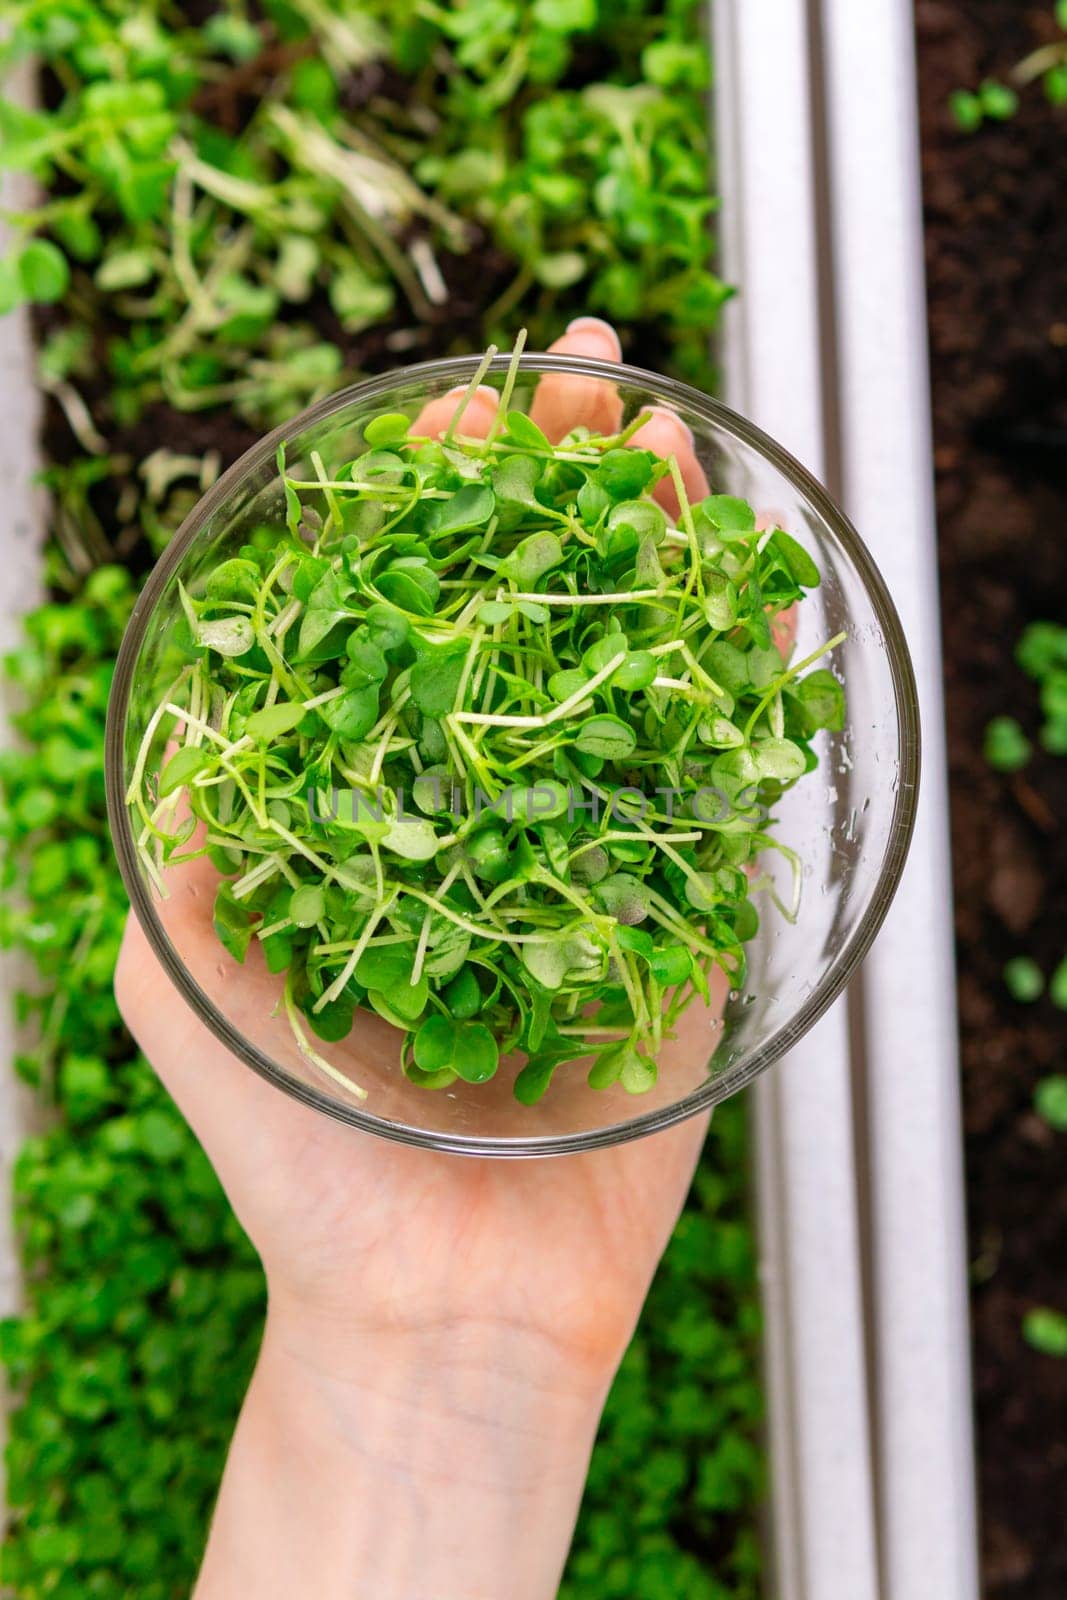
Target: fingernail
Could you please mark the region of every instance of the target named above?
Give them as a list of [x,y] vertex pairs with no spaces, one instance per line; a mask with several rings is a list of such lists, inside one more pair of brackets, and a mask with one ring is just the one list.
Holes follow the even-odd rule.
[[[483,394],[491,398],[494,402],[498,402],[499,398],[498,391],[490,385],[482,384],[476,388],[475,394]],[[459,397],[467,393],[469,385],[458,385],[445,392],[445,398]]]
[[689,425],[675,412],[666,406],[652,405],[645,408],[647,415],[669,419],[680,431],[691,446],[695,443],[693,431]]
[[584,315],[570,321],[565,328],[567,333],[596,332],[602,335],[611,342],[617,359],[621,358],[622,351],[621,342],[615,329],[609,322],[594,316]]

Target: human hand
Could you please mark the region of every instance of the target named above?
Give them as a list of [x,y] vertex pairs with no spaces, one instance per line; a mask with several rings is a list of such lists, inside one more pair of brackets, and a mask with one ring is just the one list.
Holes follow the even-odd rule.
[[[654,1138],[552,1161],[481,1161],[442,1155],[364,1136],[283,1095],[231,1056],[170,985],[138,924],[130,918],[116,980],[118,1001],[134,1035],[201,1140],[265,1266],[271,1303],[254,1411],[241,1422],[260,1459],[277,1457],[280,1473],[293,1441],[307,1450],[313,1474],[327,1457],[350,1472],[352,1447],[423,1500],[447,1463],[472,1474],[481,1494],[504,1493],[512,1509],[536,1489],[543,1512],[528,1590],[509,1580],[508,1594],[542,1594],[562,1561],[599,1409],[685,1195],[707,1122],[699,1117]],[[579,422],[606,432],[618,427],[620,403],[610,384],[555,374],[542,379],[531,415],[553,440]],[[221,955],[211,921],[210,868],[198,862],[176,870],[161,915],[178,948],[217,968]],[[655,412],[633,442],[676,458],[691,499],[708,492],[687,431],[669,412]],[[619,359],[619,340],[606,324],[581,318],[552,348],[560,353]],[[360,1015],[361,1050],[371,1064],[395,1057],[397,1035],[381,1018]],[[250,1006],[268,1010],[276,997],[277,982],[252,962],[229,977],[246,988]],[[463,432],[486,433],[495,416],[496,396],[481,389],[466,409]],[[417,426],[428,433],[446,428],[456,401],[447,397],[428,406]],[[396,1588],[396,1594],[471,1595],[476,1579],[467,1568],[466,1587]],[[216,1561],[220,1585],[238,1587],[225,1553]],[[242,1565],[243,1585],[262,1584],[265,1575]],[[515,1529],[499,1558],[516,1559]],[[242,1501],[251,1477],[242,1471],[237,1494]],[[545,1516],[558,1527],[555,1540],[545,1535]],[[380,1573],[376,1593],[394,1592]],[[686,1031],[668,1051],[686,1050]],[[336,1592],[317,1578],[316,1595]],[[203,1583],[214,1583],[210,1556]]]

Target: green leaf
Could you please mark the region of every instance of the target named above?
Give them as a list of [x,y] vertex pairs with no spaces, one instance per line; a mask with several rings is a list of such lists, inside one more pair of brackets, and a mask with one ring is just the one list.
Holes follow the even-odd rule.
[[713,572],[705,575],[704,586],[705,594],[704,613],[709,625],[716,631],[722,632],[731,629],[738,618],[739,606],[737,588],[724,574]]
[[424,1020],[414,1038],[414,1061],[425,1072],[451,1071],[467,1082],[476,1084],[488,1081],[497,1071],[499,1056],[497,1045],[488,1028],[478,1022],[462,1021],[435,1013]]
[[541,532],[524,539],[501,563],[498,569],[498,576],[515,582],[520,589],[531,589],[546,572],[559,565],[563,560],[563,548],[558,537],[550,532]]
[[383,682],[388,674],[388,664],[383,650],[374,642],[367,630],[359,628],[349,636],[346,647],[348,665],[342,670],[342,681],[348,688],[360,690],[375,687]]
[[649,963],[650,969],[657,982],[664,987],[674,987],[687,981],[693,969],[693,958],[688,949],[679,945],[658,946],[650,958]]
[[1029,762],[1032,752],[1032,745],[1015,718],[1007,715],[994,718],[986,726],[983,743],[983,751],[986,761],[994,770],[1008,773],[1020,770]]
[[405,566],[398,562],[377,577],[376,584],[380,593],[402,611],[421,616],[432,616],[440,592],[440,588],[435,576],[423,563]]
[[393,984],[386,990],[371,989],[368,993],[368,999],[373,1008],[395,1025],[405,1027],[419,1018],[425,1010],[429,994],[429,985],[427,976],[424,972],[417,983],[403,982]]
[[70,285],[70,271],[66,258],[56,245],[45,239],[33,239],[22,248],[17,260],[17,270],[24,298],[37,303],[52,303],[62,298]]
[[603,879],[596,887],[596,896],[608,914],[624,925],[634,925],[643,922],[650,915],[651,903],[649,892],[640,880],[628,874],[618,873]]
[[513,1085],[513,1095],[518,1102],[528,1107],[532,1107],[540,1101],[549,1088],[554,1072],[561,1063],[557,1056],[531,1056],[517,1075]]
[[699,505],[699,511],[724,542],[747,538],[756,530],[756,517],[753,508],[745,501],[734,496],[719,495],[706,497]]
[[227,658],[235,658],[246,654],[255,644],[254,628],[250,620],[243,616],[233,616],[214,620],[199,619],[194,632],[195,643],[202,647],[210,649]]
[[506,420],[507,436],[511,442],[524,449],[552,454],[552,445],[537,425],[524,413],[514,410],[508,412]]
[[979,96],[982,110],[986,116],[994,120],[1006,120],[1014,116],[1018,109],[1019,101],[1017,93],[1008,86],[994,79],[987,79],[980,85]]
[[410,987],[415,953],[415,942],[408,944],[369,945],[360,958],[355,969],[355,978],[363,988],[386,992],[402,986]]
[[1028,957],[1019,956],[1006,963],[1003,970],[1003,979],[1012,998],[1021,1003],[1033,1003],[1043,994],[1045,987],[1044,975],[1035,961]]
[[802,776],[806,770],[806,762],[803,750],[790,740],[771,738],[758,741],[752,745],[751,750],[759,777],[789,783]]
[[625,1052],[619,1079],[620,1084],[628,1094],[637,1095],[646,1093],[655,1086],[658,1077],[656,1062],[652,1059],[641,1054],[635,1048]]
[[214,931],[226,950],[239,962],[244,962],[253,932],[253,927],[247,908],[235,899],[231,885],[224,881],[219,886],[216,892],[213,914]]
[[430,533],[436,536],[484,526],[493,515],[496,507],[495,496],[492,489],[482,484],[470,484],[456,491],[449,499],[433,502],[429,526]]
[[159,794],[162,799],[179,789],[187,787],[194,777],[214,764],[214,759],[210,752],[203,747],[185,745],[173,754],[162,769],[159,780]]
[[251,737],[269,742],[293,730],[300,722],[306,714],[302,704],[280,701],[251,714],[245,723],[245,732]]
[[628,652],[624,663],[616,671],[610,680],[613,688],[632,693],[645,689],[652,684],[658,672],[657,659],[645,651]]
[[442,647],[425,646],[411,669],[410,684],[412,699],[425,716],[441,717],[453,711],[469,650],[466,641],[457,645],[450,644]]
[[144,249],[125,249],[110,252],[101,263],[94,274],[94,281],[97,287],[106,293],[113,293],[139,287],[149,282],[156,273],[151,252]]
[[329,727],[343,738],[350,740],[362,739],[379,719],[379,692],[376,684],[364,688],[348,690],[342,695],[317,707],[318,714]]
[[364,437],[367,444],[375,449],[407,438],[411,425],[409,417],[401,412],[381,413],[368,421],[364,427]]
[[439,847],[437,837],[431,822],[422,818],[405,817],[394,822],[382,838],[383,846],[407,860],[418,862],[428,861],[436,854]]
[[544,988],[551,990],[560,989],[569,969],[569,954],[564,940],[558,938],[544,942],[527,942],[523,944],[521,954],[523,963],[527,969]]
[[1029,1345],[1042,1354],[1060,1359],[1067,1358],[1067,1315],[1051,1308],[1039,1307],[1026,1312],[1023,1322],[1023,1336]]
[[600,715],[588,719],[582,723],[576,735],[575,744],[580,751],[607,760],[624,761],[635,751],[637,740],[632,728],[618,718],[608,715]]
[[1056,1132],[1067,1132],[1067,1075],[1059,1074],[1052,1074],[1040,1080],[1035,1088],[1034,1097],[1035,1109],[1045,1122]]
[[957,90],[949,96],[949,108],[957,126],[965,133],[973,133],[980,127],[984,119],[982,103],[979,97],[971,91]]
[[535,495],[535,487],[541,477],[542,465],[537,459],[529,456],[508,455],[492,471],[492,484],[498,506],[510,506],[525,510],[533,510],[543,515],[544,509]]
[[259,566],[253,561],[241,558],[234,558],[220,564],[209,573],[205,581],[205,595],[213,601],[249,601],[254,599],[258,592],[262,581]]
[[797,584],[807,588],[814,588],[819,586],[821,580],[818,568],[806,550],[793,537],[778,528],[774,533],[770,542],[772,548],[784,563]]
[[515,784],[503,790],[496,805],[497,815],[501,814],[510,822],[522,825],[541,822],[565,815],[571,804],[571,793],[568,787],[556,780],[543,779],[534,784]]
[[845,724],[846,707],[844,689],[832,671],[828,669],[819,669],[792,683],[790,693],[800,704],[806,729],[811,734],[822,728],[834,732],[842,731]]
[[458,974],[446,985],[441,996],[452,1018],[458,1021],[467,1020],[475,1016],[482,1007],[482,992],[474,972],[469,966],[464,966]]
[[633,448],[623,448],[606,451],[594,473],[595,482],[615,501],[630,501],[636,499],[645,489],[651,479],[656,458],[649,451]]
[[289,914],[297,926],[304,929],[314,927],[324,919],[326,903],[324,887],[320,884],[307,884],[294,890],[289,903]]
[[324,1042],[333,1043],[345,1039],[352,1030],[355,1018],[355,1008],[352,1002],[343,998],[328,1002],[318,1010],[311,1008],[306,1013],[309,1026],[315,1035]]
[[534,0],[532,9],[535,22],[541,27],[563,33],[589,30],[597,25],[597,0]]
[[410,625],[406,617],[388,605],[375,604],[367,611],[364,627],[374,643],[391,659],[396,659],[402,651],[410,635]]

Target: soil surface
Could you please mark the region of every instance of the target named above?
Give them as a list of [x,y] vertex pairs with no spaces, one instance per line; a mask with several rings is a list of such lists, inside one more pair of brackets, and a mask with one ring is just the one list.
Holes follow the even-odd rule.
[[1067,114],[1050,110],[1038,86],[1024,94],[1018,118],[968,136],[957,131],[945,104],[952,90],[999,76],[1039,44],[1059,37],[1048,4],[1020,5],[1017,0],[917,0],[930,317],[965,1113],[984,1583],[988,1600],[1064,1600],[1067,1584],[1067,1362],[1031,1350],[1022,1337],[1022,1317],[1037,1304],[1067,1310],[1067,1135],[1053,1133],[1033,1112],[1033,1087],[1046,1074],[1067,1071],[1067,1016],[1046,998],[1029,1007],[1011,1000],[1001,977],[1012,955],[1033,955],[1047,975],[1067,951],[1067,759],[1038,751],[1023,772],[1010,778],[992,772],[981,757],[984,726],[995,714],[1015,714],[1032,736],[1039,726],[1036,686],[1014,665],[1013,648],[1026,623],[1043,618],[1067,624],[1067,142]]

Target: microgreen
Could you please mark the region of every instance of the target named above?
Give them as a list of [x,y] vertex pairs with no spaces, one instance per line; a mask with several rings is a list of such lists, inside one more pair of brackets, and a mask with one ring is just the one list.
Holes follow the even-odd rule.
[[[1049,105],[1056,108],[1067,105],[1067,37],[1039,45],[1012,68],[1010,85],[992,77],[984,80],[977,90],[958,89],[949,96],[949,110],[962,132],[974,133],[987,121],[995,122],[1008,120],[1016,114],[1020,103],[1019,91],[1040,80]],[[1067,34],[1067,0],[1057,0],[1052,10],[1055,22],[1063,33]]]
[[[683,508],[676,528],[652,496],[665,475],[680,483],[675,463],[577,427],[554,448],[520,411],[511,410],[490,439],[467,438],[455,419],[443,445],[418,435],[393,411],[368,420],[364,453],[303,478],[283,470],[288,522],[179,593],[194,657],[150,718],[127,798],[147,872],[163,884],[169,861],[226,850],[215,915],[219,938],[240,961],[257,942],[274,970],[287,972],[288,1005],[321,1040],[342,1038],[366,1005],[403,1030],[401,1057],[411,1080],[433,1087],[488,1080],[511,1051],[527,1057],[515,1094],[529,1104],[570,1064],[584,1058],[592,1087],[651,1088],[660,1047],[716,965],[742,984],[746,943],[759,925],[746,866],[775,838],[774,801],[816,763],[812,737],[843,722],[842,685],[820,661],[837,639],[788,666],[769,645],[769,617],[799,602],[820,577],[807,551],[781,529],[762,534],[750,505],[720,493]],[[203,834],[199,845],[174,805],[179,793]],[[153,779],[151,750],[178,741]],[[715,677],[728,651],[729,688]]]
[[1004,983],[1013,999],[1021,1003],[1033,1003],[1043,994],[1045,987],[1044,977],[1038,964],[1031,957],[1019,956],[1007,962],[1003,970]]
[[1035,1110],[1050,1127],[1058,1132],[1067,1132],[1067,1075],[1059,1074],[1052,1074],[1040,1080],[1035,1088],[1034,1097]]
[[[1023,671],[1037,683],[1042,720],[1038,735],[1039,744],[1051,755],[1067,755],[1067,627],[1048,621],[1031,623],[1024,631],[1016,648],[1016,661]],[[1020,770],[1030,762],[1033,754],[1033,744],[1015,717],[1005,714],[992,719],[986,728],[983,747],[986,760],[996,770],[1008,773]]]
[[1046,1307],[1037,1307],[1026,1313],[1023,1322],[1023,1336],[1030,1347],[1043,1354],[1062,1359],[1067,1358],[1067,1315],[1060,1311]]

